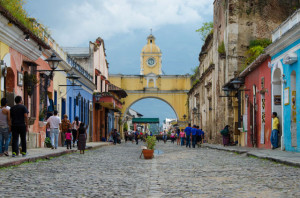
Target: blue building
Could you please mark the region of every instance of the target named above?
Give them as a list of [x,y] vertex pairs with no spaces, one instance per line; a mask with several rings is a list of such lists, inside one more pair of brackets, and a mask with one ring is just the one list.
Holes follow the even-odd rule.
[[300,152],[300,107],[296,104],[300,104],[300,78],[296,76],[300,74],[300,62],[297,57],[300,56],[300,10],[298,10],[292,15],[272,33],[272,37],[273,43],[265,51],[271,55],[271,62],[268,67],[271,67],[272,91],[272,111],[277,112],[280,122],[280,138],[281,149],[284,150],[296,152]]
[[[93,125],[93,112],[92,114],[93,108],[93,92],[95,88],[95,84],[93,82],[93,76],[88,73],[87,69],[82,67],[75,59],[70,56],[67,57],[67,62],[72,66],[72,70],[67,73],[69,73],[67,81],[67,94],[65,104],[62,101],[62,106],[66,104],[66,113],[68,116],[70,121],[73,122],[76,116],[78,116],[80,121],[84,123],[89,126],[87,131],[88,135],[87,141],[91,141]],[[75,75],[73,76],[79,77],[78,79],[70,78],[70,74]]]

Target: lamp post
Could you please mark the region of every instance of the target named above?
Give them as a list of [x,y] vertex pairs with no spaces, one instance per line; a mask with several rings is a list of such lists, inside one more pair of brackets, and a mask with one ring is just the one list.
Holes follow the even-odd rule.
[[48,64],[50,66],[51,70],[39,70],[42,71],[46,71],[44,72],[50,71],[50,75],[45,75],[44,91],[45,91],[44,105],[44,109],[45,117],[47,117],[47,96],[48,92],[47,94],[48,83],[49,77],[51,80],[53,76],[53,72],[57,69],[59,62],[60,62],[63,60],[58,57],[57,57],[55,53],[52,53],[52,55],[50,57],[45,60]]

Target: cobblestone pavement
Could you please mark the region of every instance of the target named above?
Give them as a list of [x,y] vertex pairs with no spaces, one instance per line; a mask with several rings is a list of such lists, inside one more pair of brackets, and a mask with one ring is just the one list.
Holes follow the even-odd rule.
[[88,151],[83,155],[76,153],[56,158],[46,161],[41,161],[4,169],[0,169],[0,197],[300,197],[300,168],[291,167],[264,160],[238,155],[233,153],[203,148],[190,149],[169,143],[165,144],[159,142],[157,149],[164,152],[151,160],[139,159],[140,147],[130,143],[114,146],[105,147],[95,150]]

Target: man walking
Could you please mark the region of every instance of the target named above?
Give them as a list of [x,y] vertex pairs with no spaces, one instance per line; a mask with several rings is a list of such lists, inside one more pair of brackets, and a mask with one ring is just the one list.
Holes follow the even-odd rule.
[[190,146],[188,147],[191,148],[190,135],[191,137],[192,128],[190,123],[189,122],[188,127],[186,127],[184,131],[185,133],[186,138],[185,136],[186,139],[186,147]]
[[197,132],[197,130],[196,125],[193,125],[193,128],[191,129],[192,137],[192,147],[195,148],[196,142],[197,138],[196,140]]
[[51,141],[52,145],[52,149],[57,149],[58,146],[58,142],[59,130],[61,124],[61,120],[59,116],[56,115],[58,114],[57,110],[54,110],[54,115],[48,118],[47,123],[49,123],[50,127]]
[[10,124],[11,126],[10,117],[10,111],[6,108],[7,106],[7,102],[6,98],[2,98],[1,100],[0,115],[0,157],[4,155],[3,154],[6,156],[8,156],[8,147],[9,141],[8,143],[9,138]]
[[270,138],[272,146],[272,149],[274,149],[278,148],[278,141],[279,125],[279,120],[277,116],[277,113],[275,112],[273,112],[272,116],[273,120],[272,127],[271,137]]
[[16,105],[13,106],[10,110],[11,121],[12,139],[12,157],[14,157],[19,154],[19,144],[18,146],[19,139],[19,135],[21,139],[22,151],[21,153],[24,158],[27,154],[26,145],[26,133],[28,130],[28,113],[29,113],[26,107],[22,103],[22,98],[21,96],[17,96],[16,95],[15,100]]

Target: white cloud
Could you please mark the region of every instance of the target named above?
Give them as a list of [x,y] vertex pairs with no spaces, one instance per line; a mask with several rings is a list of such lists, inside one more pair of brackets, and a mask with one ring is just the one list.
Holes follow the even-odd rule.
[[151,29],[157,30],[162,26],[172,24],[178,25],[188,23],[201,23],[205,15],[211,15],[213,8],[213,0],[106,0],[104,1],[86,0],[84,1],[77,1],[66,10],[61,18],[62,25],[52,30],[57,41],[63,46],[71,45],[74,46],[82,44],[91,38],[95,38],[101,35],[104,39],[108,39],[113,36],[119,33],[129,33],[139,29]]

